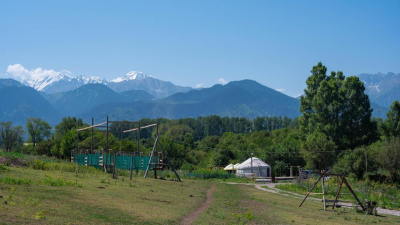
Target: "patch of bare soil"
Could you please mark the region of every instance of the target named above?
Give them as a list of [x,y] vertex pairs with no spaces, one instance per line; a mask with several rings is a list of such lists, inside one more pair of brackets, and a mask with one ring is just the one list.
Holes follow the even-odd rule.
[[4,164],[11,167],[21,167],[26,166],[26,161],[24,159],[20,158],[10,158],[0,157],[0,164]]
[[212,184],[211,188],[207,190],[206,198],[202,205],[194,211],[190,213],[184,217],[181,223],[183,225],[189,225],[193,223],[199,215],[203,213],[209,206],[212,202],[212,192],[213,192],[215,188],[215,184]]

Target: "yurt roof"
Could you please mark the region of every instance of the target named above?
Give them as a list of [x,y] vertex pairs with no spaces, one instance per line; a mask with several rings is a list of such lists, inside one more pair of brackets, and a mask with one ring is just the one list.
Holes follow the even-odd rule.
[[240,164],[241,163],[238,163],[234,165],[234,169],[236,170],[237,168]]
[[223,169],[225,170],[234,170],[234,164],[230,164]]
[[251,168],[251,161],[252,161],[252,164],[253,168],[256,167],[270,167],[270,166],[258,158],[254,157],[252,157],[252,160],[251,159],[251,158],[248,159],[242,163],[238,166],[237,165],[237,169],[244,169]]

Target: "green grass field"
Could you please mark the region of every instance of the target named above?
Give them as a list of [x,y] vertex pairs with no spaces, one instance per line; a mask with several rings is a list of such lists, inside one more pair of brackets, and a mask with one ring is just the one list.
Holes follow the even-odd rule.
[[[18,168],[3,166],[0,174],[0,221],[5,224],[20,224],[24,223],[45,224],[179,224],[185,215],[197,209],[205,199],[206,192],[213,181],[193,180],[184,180],[180,182],[135,176],[131,182],[128,177],[120,176],[116,179],[112,179],[110,175],[98,170],[79,173],[69,172],[36,170],[31,168]],[[400,223],[400,217],[388,216],[366,216],[351,209],[340,209],[336,211],[323,211],[322,204],[309,201],[299,208],[299,199],[261,191],[247,185],[233,185],[217,182],[216,188],[212,195],[213,200],[209,208],[195,220],[193,224],[353,224],[378,223],[393,224]]]

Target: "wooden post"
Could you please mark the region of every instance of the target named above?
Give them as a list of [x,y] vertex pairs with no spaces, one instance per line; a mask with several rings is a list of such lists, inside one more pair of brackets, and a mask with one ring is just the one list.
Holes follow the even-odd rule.
[[322,191],[323,197],[324,211],[326,211],[326,207],[325,194],[325,171],[322,171],[321,178],[322,176]]
[[76,141],[77,151],[79,154],[79,137],[78,132],[79,134],[78,128],[79,130],[78,122],[78,120],[76,125],[77,129],[77,136]]
[[147,167],[147,168],[144,175],[145,179],[147,176],[148,170],[149,170],[152,158],[154,154],[154,153],[157,143],[159,137],[157,135],[156,140],[153,147],[150,157]]
[[[141,126],[139,121],[138,136],[137,150],[137,154],[135,155],[139,156],[140,148],[140,138]],[[138,170],[138,166],[137,165],[136,174],[138,174],[139,168]]]
[[343,178],[344,184],[346,185],[357,201],[360,205],[362,208],[364,212],[366,209],[359,199],[358,198],[352,189],[350,185],[344,177]]
[[131,159],[130,172],[130,180],[132,180],[132,174],[133,170],[132,172],[133,168],[133,160],[134,156],[132,155],[134,155],[132,151],[131,155]]
[[[106,154],[105,169],[107,173],[107,167],[110,162],[108,160],[109,149],[108,142],[108,128],[109,122],[108,124],[109,120],[107,115],[107,117],[106,124],[107,122],[106,129]],[[111,162],[111,159],[110,160]]]
[[[336,205],[336,203],[340,195],[340,193],[344,180],[345,175],[341,176],[343,177],[339,176],[338,177],[339,180],[338,184],[339,182],[338,190],[337,194],[336,194],[334,203],[333,203],[332,207],[333,211]],[[340,179],[340,178],[342,178],[341,182]]]
[[113,177],[115,180],[116,176],[116,171],[115,173],[116,167],[116,151],[114,154],[114,158],[113,162],[114,160],[113,165]]
[[300,208],[304,202],[310,194],[311,192],[315,187],[321,178],[323,176],[320,176],[318,180],[314,182],[313,186],[312,186],[307,194],[299,206]]
[[120,142],[120,150],[122,153],[122,145],[123,131],[121,126]]
[[91,135],[91,150],[93,153],[93,134],[94,126],[93,128],[94,124],[94,118],[92,118],[92,122]]

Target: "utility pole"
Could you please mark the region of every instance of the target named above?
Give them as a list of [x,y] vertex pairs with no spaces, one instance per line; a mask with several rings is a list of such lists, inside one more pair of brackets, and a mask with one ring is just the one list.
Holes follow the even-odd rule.
[[252,134],[250,129],[250,136],[251,140],[250,144],[251,152],[251,173],[253,173],[253,165],[252,161],[253,155],[253,150],[251,146],[252,140]]

